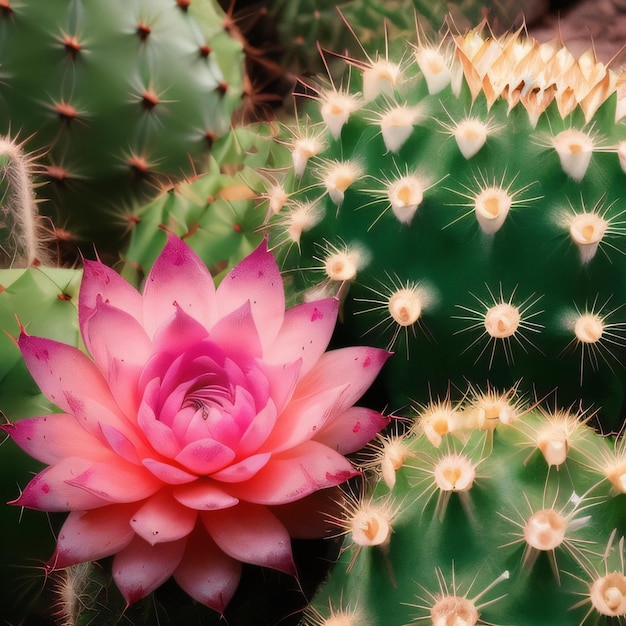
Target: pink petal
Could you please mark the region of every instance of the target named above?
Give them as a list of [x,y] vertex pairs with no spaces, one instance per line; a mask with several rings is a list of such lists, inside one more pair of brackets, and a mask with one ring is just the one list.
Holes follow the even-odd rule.
[[197,512],[182,505],[167,492],[159,492],[148,499],[131,517],[130,523],[135,532],[147,542],[152,545],[159,543],[176,541],[190,535],[196,523]]
[[111,452],[103,443],[85,430],[81,426],[73,415],[58,413],[20,420],[15,423],[0,425],[0,429],[8,433],[15,442],[19,446],[32,457],[48,465],[56,463],[68,457],[77,456],[93,460],[102,460],[110,458]]
[[291,574],[296,575],[295,567],[292,556],[290,538],[285,528],[271,512],[265,507],[247,503],[241,503],[235,507],[201,514],[201,518],[206,528],[219,547],[228,555],[240,561],[271,568]]
[[298,400],[293,400],[280,415],[270,436],[263,446],[263,450],[270,450],[274,452],[281,452],[292,448],[315,437],[333,415],[343,396],[346,392],[346,386],[338,386],[321,393],[303,397]]
[[237,504],[239,500],[230,495],[217,486],[212,481],[202,480],[197,480],[196,482],[178,487],[173,491],[173,495],[180,503],[189,508],[199,511],[203,510],[206,511],[231,507]]
[[250,456],[217,472],[213,473],[211,477],[215,480],[228,483],[241,482],[247,480],[256,474],[261,468],[265,466],[271,457],[271,453],[265,453]]
[[207,328],[213,325],[217,315],[214,284],[211,275],[199,257],[180,239],[172,235],[168,235],[168,240],[163,250],[155,262],[147,278],[143,294],[143,303],[144,327],[151,338],[158,328],[173,315],[176,305]]
[[169,578],[174,572],[180,563],[184,553],[186,544],[186,538],[174,542],[157,544],[152,546],[136,535],[131,543],[115,556],[112,567],[113,578],[128,604],[132,604],[152,592]]
[[254,417],[250,422],[249,426],[241,437],[235,452],[239,458],[251,455],[258,451],[267,439],[275,426],[277,415],[273,402],[269,401]]
[[177,440],[174,438],[170,427],[159,420],[154,413],[153,407],[157,406],[161,386],[161,382],[157,377],[147,382],[144,391],[143,399],[140,405],[137,418],[139,427],[154,449],[159,453],[168,458],[173,458],[180,452],[181,447]]
[[102,263],[85,260],[83,276],[79,296],[79,303],[78,307],[79,321],[82,330],[84,322],[90,317],[95,309],[98,299],[126,312],[140,323],[142,322],[143,308],[142,296],[124,279],[115,271]]
[[133,317],[121,310],[104,303],[99,303],[92,316],[83,323],[83,335],[87,348],[105,377],[113,396],[126,416],[136,415],[138,405],[137,386],[141,372],[152,351],[152,344],[142,327]]
[[210,332],[210,339],[224,349],[229,356],[243,355],[247,357],[262,357],[261,341],[265,330],[257,326],[253,317],[251,303],[247,300],[241,306],[225,315],[213,326]]
[[176,456],[175,460],[191,472],[200,475],[208,475],[223,468],[234,459],[235,455],[233,450],[219,442],[211,439],[202,439],[190,443]]
[[317,490],[341,484],[358,473],[344,456],[316,441],[308,441],[293,449],[276,455],[253,477],[245,483],[232,484],[229,489],[230,494],[242,500],[259,504],[276,505],[285,504],[302,498]]
[[[112,427],[102,423],[101,428],[102,434],[110,448],[119,456],[130,463],[137,464],[141,464],[141,458],[147,452],[147,448],[142,445],[139,447],[119,431]],[[90,459],[97,460],[94,455],[88,455]]]
[[59,532],[56,550],[50,562],[53,567],[58,569],[79,563],[100,559],[115,554],[127,546],[131,541],[135,534],[129,523],[130,518],[136,507],[135,505],[112,505],[89,511],[75,511],[70,513]]
[[198,479],[197,475],[188,472],[172,464],[149,458],[145,458],[142,463],[153,475],[166,484],[177,485],[189,483]]
[[337,387],[338,383],[347,386],[347,390],[343,395],[336,410],[341,410],[352,406],[372,384],[391,353],[381,349],[366,347],[348,347],[324,353],[306,376],[302,378],[294,393],[294,399],[304,396],[324,393],[329,389]]
[[274,340],[282,324],[285,310],[285,304],[283,282],[274,257],[267,249],[267,242],[263,242],[259,247],[232,269],[222,281],[217,290],[217,298],[220,318],[238,309],[249,300],[253,317],[265,352]]
[[264,359],[269,364],[289,363],[301,358],[302,362],[301,376],[307,373],[325,351],[331,338],[336,322],[338,311],[338,299],[329,298],[301,304],[286,311],[283,324],[275,340],[265,352]]
[[172,309],[170,317],[164,320],[161,326],[155,331],[153,343],[153,350],[155,354],[162,352],[174,355],[182,354],[200,342],[208,336],[208,332],[206,328],[178,305],[175,305]]
[[291,363],[284,363],[275,365],[271,365],[264,363],[262,367],[267,373],[270,386],[269,389],[269,394],[272,399],[277,413],[281,413],[290,400],[295,390],[298,381],[301,375],[301,361],[297,360]]
[[101,497],[72,485],[70,481],[91,467],[92,462],[84,459],[69,457],[52,466],[45,469],[32,479],[18,498],[10,503],[25,507],[49,512],[93,509],[109,503]]
[[189,538],[184,556],[181,562],[174,573],[175,580],[187,593],[197,601],[217,611],[222,614],[235,593],[241,577],[241,563],[227,555],[219,549],[204,529],[198,528]]
[[319,490],[302,499],[283,505],[272,507],[271,511],[281,522],[286,528],[292,538],[303,539],[313,539],[325,537],[337,529],[337,524],[331,520],[340,519],[345,514],[340,504],[344,498],[342,490],[338,487]]
[[131,437],[131,431],[127,421],[122,415],[113,398],[104,377],[93,362],[83,353],[75,347],[47,339],[27,335],[23,332],[19,338],[18,343],[29,371],[45,395],[65,412],[74,415],[85,429],[96,437],[100,437],[100,424],[105,423],[124,433],[127,437]]
[[162,487],[162,482],[145,468],[127,463],[118,458],[114,463],[91,463],[83,472],[68,480],[68,484],[78,487],[108,502],[115,503],[133,502],[147,498]]
[[377,433],[390,423],[380,412],[360,407],[351,407],[335,416],[321,428],[313,439],[336,450],[341,454],[348,454],[359,450],[375,437]]

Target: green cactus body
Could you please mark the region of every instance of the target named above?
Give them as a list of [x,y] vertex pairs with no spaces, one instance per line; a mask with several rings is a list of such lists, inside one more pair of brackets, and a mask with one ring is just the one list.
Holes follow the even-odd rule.
[[624,567],[624,491],[621,478],[624,467],[623,444],[601,438],[574,413],[526,408],[510,395],[470,392],[459,405],[448,400],[434,401],[418,410],[419,418],[407,434],[381,438],[365,464],[374,485],[368,497],[348,496],[337,528],[346,535],[344,552],[303,622],[315,626],[408,625],[431,624],[439,626],[491,624],[525,626],[544,624],[559,626],[620,623],[626,613],[626,571]]
[[186,181],[177,183],[145,205],[140,204],[130,212],[129,221],[133,224],[129,245],[123,255],[124,259],[123,275],[136,285],[140,283],[164,245],[166,231],[173,232],[184,239],[200,256],[217,278],[248,254],[262,241],[263,214],[256,209],[255,199],[266,181],[254,168],[276,163],[270,151],[276,151],[271,129],[260,127],[254,130],[235,129],[215,142],[208,165],[202,173]]
[[79,242],[96,242],[101,253],[116,249],[126,227],[121,210],[134,196],[151,193],[159,180],[179,178],[203,166],[212,140],[229,130],[231,113],[239,105],[243,86],[241,45],[229,36],[222,27],[223,13],[212,0],[178,2],[174,0],[97,2],[92,0],[66,0],[62,2],[31,2],[7,3],[0,13],[0,61],[3,71],[0,99],[4,133],[9,129],[30,137],[29,146],[46,151],[44,179],[49,182],[41,192],[48,201],[41,206],[52,219],[57,237]]
[[344,83],[314,85],[311,95],[317,102],[281,138],[294,160],[290,171],[277,172],[282,196],[269,185],[265,195],[273,208],[266,229],[295,291],[337,293],[343,300],[343,316],[336,333],[337,343],[351,344],[365,340],[396,351],[383,375],[391,410],[400,410],[413,400],[444,393],[450,384],[464,389],[466,381],[508,387],[517,384],[541,397],[558,388],[560,401],[567,405],[579,400],[600,409],[600,420],[607,431],[621,427],[625,382],[626,311],[623,200],[623,142],[626,132],[616,91],[618,77],[587,54],[577,60],[558,44],[539,44],[516,33],[498,39],[473,30],[465,37],[447,37],[437,44],[426,43],[366,62],[354,61]]
[[[5,332],[0,333],[0,411],[14,420],[58,411],[41,392],[29,373],[14,339],[19,333],[18,321],[29,333],[46,335],[59,341],[78,346],[80,342],[77,317],[78,290],[82,271],[43,267],[24,270],[14,269],[0,269],[0,326]],[[42,595],[46,576],[45,560],[52,554],[55,544],[54,530],[62,520],[57,515],[45,516],[38,512],[5,505],[0,509],[0,524],[3,530],[0,540],[0,602],[3,618],[9,623],[21,623],[28,617],[47,615],[53,602],[47,594]],[[17,494],[17,486],[24,484],[44,466],[26,454],[11,441],[2,441],[0,469],[1,502],[13,501]]]

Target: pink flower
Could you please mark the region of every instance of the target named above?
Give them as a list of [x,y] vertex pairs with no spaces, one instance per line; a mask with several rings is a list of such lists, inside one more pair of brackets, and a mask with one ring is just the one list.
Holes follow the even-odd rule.
[[104,264],[86,261],[79,300],[79,324],[90,357],[74,347],[21,332],[18,343],[31,374],[48,398],[64,412],[18,421],[3,427],[21,448],[49,466],[34,477],[14,504],[44,511],[71,511],[59,534],[51,565],[57,568],[114,555],[112,576],[129,604],[141,598],[172,576],[193,598],[223,613],[239,582],[242,562],[265,566],[296,575],[289,539],[319,532],[311,523],[318,491],[335,486],[358,473],[344,455],[362,447],[387,423],[379,412],[353,406],[375,378],[389,354],[373,348],[355,347],[325,352],[339,311],[336,299],[325,299],[285,309],[282,280],[274,260],[263,244],[229,273],[217,289],[202,261],[180,240],[171,235],[140,293]]

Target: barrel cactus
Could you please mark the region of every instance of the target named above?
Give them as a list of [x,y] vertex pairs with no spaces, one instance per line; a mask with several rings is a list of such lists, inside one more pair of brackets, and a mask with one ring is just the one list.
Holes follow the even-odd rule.
[[447,395],[415,408],[415,421],[407,431],[384,436],[363,457],[363,467],[369,478],[370,492],[346,494],[342,515],[336,518],[337,534],[346,535],[343,554],[302,622],[308,626],[361,626],[366,624],[456,626],[499,625],[534,626],[540,623],[561,626],[622,623],[626,610],[626,577],[624,543],[624,443],[605,440],[586,423],[592,415],[554,407],[554,397],[545,406],[529,405],[511,391],[471,388],[461,400]]
[[314,101],[278,139],[292,157],[291,168],[274,172],[263,193],[268,214],[266,230],[294,292],[308,296],[321,292],[340,295],[343,305],[336,340],[347,345],[363,338],[396,352],[383,376],[391,411],[401,409],[415,399],[444,393],[450,385],[462,388],[468,383],[518,387],[541,397],[558,387],[560,400],[568,406],[581,399],[597,408],[605,431],[619,429],[623,419],[626,331],[623,185],[626,180],[624,107],[618,95],[621,77],[598,61],[591,50],[577,59],[557,42],[541,44],[520,31],[497,37],[482,27],[461,35],[449,34],[434,42],[421,38],[410,46],[351,61],[345,78],[311,83],[306,99]]
[[1,132],[16,131],[29,138],[27,149],[45,152],[43,180],[48,183],[39,194],[48,201],[41,205],[52,220],[51,236],[70,244],[82,243],[89,254],[95,241],[101,254],[117,251],[126,228],[119,206],[130,202],[133,196],[151,194],[159,181],[178,178],[205,164],[211,142],[229,129],[231,114],[240,103],[243,86],[243,48],[223,27],[224,13],[213,0],[142,0],[99,2],[92,0],[66,0],[57,2],[3,2],[0,11],[0,62],[4,76],[0,90]]

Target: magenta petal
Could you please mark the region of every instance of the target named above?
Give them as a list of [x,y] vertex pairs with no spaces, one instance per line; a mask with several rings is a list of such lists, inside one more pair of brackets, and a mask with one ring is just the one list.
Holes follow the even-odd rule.
[[262,357],[261,336],[266,330],[258,328],[253,317],[251,303],[247,300],[238,308],[224,316],[213,326],[210,332],[210,340],[223,347],[228,347],[228,354],[233,357],[239,354],[249,357]]
[[161,382],[158,378],[154,378],[147,383],[144,390],[144,396],[139,408],[137,419],[139,427],[154,449],[159,453],[168,458],[174,458],[180,451],[181,447],[173,435],[170,427],[157,419],[153,407],[157,405]]
[[112,505],[89,511],[75,511],[70,513],[59,532],[56,550],[50,562],[53,567],[58,569],[79,563],[100,559],[115,554],[128,545],[135,535],[129,523],[130,517],[136,506],[132,505]]
[[226,554],[240,561],[271,568],[291,574],[296,575],[295,567],[292,556],[290,538],[285,528],[275,516],[265,507],[242,502],[235,507],[201,514],[201,518],[206,528],[216,543]]
[[142,322],[143,308],[142,296],[130,284],[111,268],[99,262],[85,260],[82,283],[80,288],[78,309],[80,326],[82,331],[84,322],[90,317],[95,309],[98,300],[105,302],[129,314],[140,323]]
[[110,457],[111,453],[101,441],[83,429],[73,415],[58,413],[33,418],[23,419],[11,424],[0,425],[0,428],[9,434],[16,444],[31,456],[46,464],[51,465],[68,457],[79,456],[95,460],[102,460]]
[[173,315],[176,305],[208,329],[214,322],[217,314],[214,283],[210,273],[197,255],[179,238],[169,235],[166,245],[154,264],[146,280],[143,296],[144,327],[151,338],[158,328]]
[[135,416],[138,407],[137,386],[141,372],[152,351],[152,343],[140,324],[126,312],[104,303],[99,303],[93,314],[83,325],[83,336],[88,350],[104,375],[115,399],[126,416]]
[[206,511],[232,507],[237,504],[239,500],[230,495],[212,482],[200,480],[195,481],[197,482],[179,486],[173,491],[173,495],[180,503],[189,508],[199,511],[203,510]]
[[191,472],[201,475],[207,475],[223,468],[234,459],[235,453],[231,449],[217,441],[210,439],[204,439],[190,442],[177,456],[175,460]]
[[151,473],[164,483],[175,485],[185,484],[197,480],[197,475],[186,471],[169,463],[149,458],[145,458],[142,463]]
[[153,350],[156,355],[160,352],[175,354],[180,354],[196,345],[208,336],[208,332],[205,326],[203,325],[179,306],[177,305],[173,307],[171,314],[155,332],[153,343]]
[[151,497],[132,515],[130,523],[136,534],[152,545],[159,543],[176,541],[189,535],[195,526],[197,515],[197,511],[189,509],[173,498],[169,493],[159,492]]
[[340,410],[352,406],[370,386],[391,354],[385,350],[367,347],[349,347],[327,352],[323,354],[308,374],[301,379],[294,393],[294,399],[304,396],[324,393],[329,389],[337,387],[338,383],[347,387],[346,392],[342,395],[340,404],[336,408]]
[[152,546],[136,535],[131,543],[115,556],[112,567],[113,578],[128,604],[132,604],[152,592],[169,578],[174,572],[180,563],[184,553],[186,544],[186,538],[174,542],[157,544]]
[[241,563],[227,555],[219,549],[211,538],[203,528],[199,527],[189,538],[183,559],[174,573],[175,580],[187,593],[197,601],[217,611],[222,614],[237,589],[241,575]]
[[130,437],[130,431],[128,423],[121,413],[112,396],[107,383],[95,364],[83,353],[75,347],[48,339],[31,336],[21,333],[18,342],[28,368],[35,381],[47,397],[65,412],[75,415],[82,426],[96,437],[100,436],[100,423],[109,424]]
[[78,487],[108,502],[117,503],[134,502],[149,497],[162,487],[162,482],[151,473],[143,467],[129,464],[118,458],[114,463],[91,463],[83,472],[68,480],[68,484]]
[[241,482],[247,480],[256,474],[261,468],[265,466],[271,457],[271,453],[265,453],[250,456],[236,463],[229,466],[222,470],[212,474],[212,478],[215,480],[228,483]]
[[244,483],[232,484],[229,490],[233,495],[243,500],[260,504],[275,505],[285,504],[302,498],[317,490],[337,485],[358,474],[346,458],[324,445],[314,441],[308,441],[293,449],[274,456],[254,477]]
[[56,464],[45,469],[34,477],[15,501],[10,503],[29,508],[50,512],[93,509],[109,503],[101,497],[85,491],[69,483],[76,476],[89,469],[92,465],[91,461],[73,457],[69,457]]
[[301,375],[306,374],[326,350],[335,326],[338,312],[338,299],[330,298],[301,304],[286,311],[284,321],[274,342],[265,352],[264,359],[269,364],[287,363],[302,359]]
[[232,269],[222,281],[217,290],[217,298],[220,318],[240,308],[246,301],[250,301],[253,317],[259,332],[264,351],[269,347],[274,340],[282,324],[285,311],[285,304],[283,282],[277,265],[273,256],[267,249],[267,245],[264,241],[259,247]]
[[315,435],[314,439],[345,455],[359,450],[375,437],[378,432],[388,425],[389,420],[377,411],[361,407],[352,407],[336,415]]

